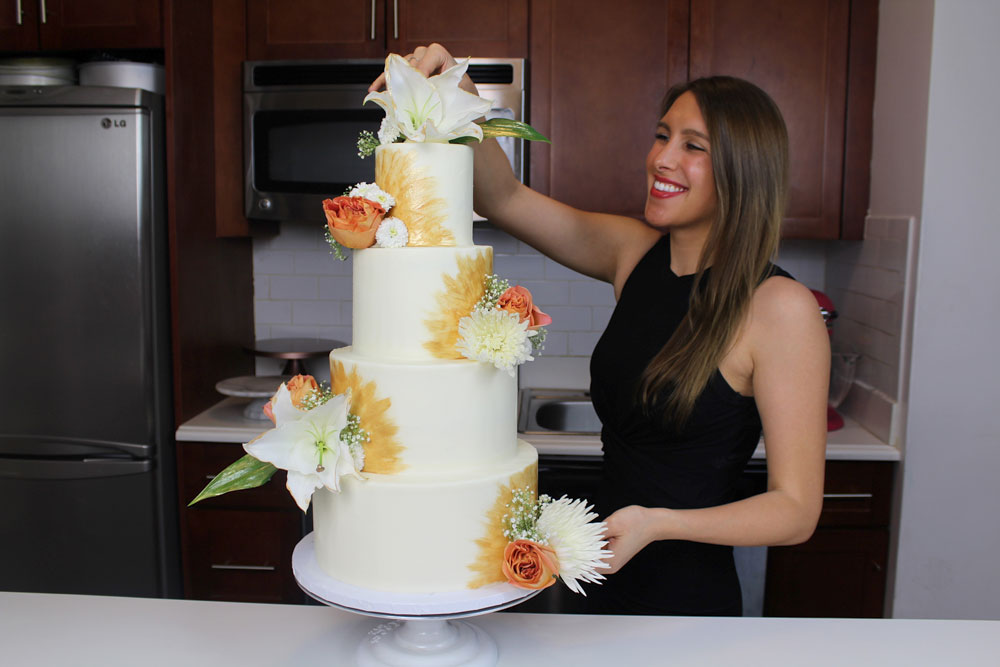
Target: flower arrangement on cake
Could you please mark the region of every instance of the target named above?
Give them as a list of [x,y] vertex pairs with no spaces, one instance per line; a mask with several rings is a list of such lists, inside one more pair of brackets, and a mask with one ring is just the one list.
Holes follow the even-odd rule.
[[[286,487],[303,513],[308,509],[314,492],[322,487],[334,492],[340,492],[342,477],[349,476],[364,481],[365,445],[371,437],[351,410],[351,392],[335,395],[309,375],[297,375],[281,386],[263,409],[275,426],[244,446],[245,455],[214,477],[189,505],[233,491],[259,487],[269,481],[279,468],[287,472]],[[608,566],[601,559],[611,555],[603,535],[605,525],[584,501],[565,497],[555,500],[544,494],[536,498],[532,488],[515,488],[502,520],[504,538],[508,541],[503,551],[501,570],[506,581],[516,587],[533,590],[543,589],[561,579],[573,592],[585,594],[579,582],[599,583],[604,578],[597,570]]]
[[[358,141],[358,155],[363,158],[372,155],[378,147],[401,142],[466,144],[487,138],[505,136],[548,142],[547,138],[526,123],[504,118],[480,120],[492,107],[492,102],[461,89],[460,83],[468,68],[469,58],[436,75],[427,78],[398,54],[390,54],[385,61],[386,91],[371,92],[363,101],[378,104],[386,112],[377,135],[363,130]],[[407,219],[384,217],[395,204],[395,198],[374,184],[360,183],[343,196],[324,200],[323,208],[327,221],[327,238],[337,259],[346,259],[343,248],[361,249],[371,247],[404,247],[408,242]],[[385,233],[377,231],[386,224]]]

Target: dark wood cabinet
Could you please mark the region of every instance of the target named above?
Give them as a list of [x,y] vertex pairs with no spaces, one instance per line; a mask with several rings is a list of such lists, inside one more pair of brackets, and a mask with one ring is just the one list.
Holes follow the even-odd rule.
[[810,540],[800,545],[768,548],[764,615],[778,617],[883,617],[889,537],[888,527],[895,463],[832,461],[827,463],[823,510],[816,531]]
[[692,78],[720,74],[738,76],[758,84],[774,98],[785,116],[791,143],[790,199],[783,230],[784,238],[861,238],[868,198],[877,19],[877,0],[827,0],[807,3],[779,0],[748,3],[741,0],[676,0],[665,2],[604,3],[597,0],[545,0],[532,3],[531,82],[531,122],[553,139],[551,146],[531,145],[532,187],[580,208],[640,217],[645,199],[644,157],[651,146],[660,99],[670,85]]
[[248,59],[253,60],[277,59],[382,58],[388,53],[408,53],[418,46],[436,42],[444,44],[457,56],[525,57],[527,49],[527,0],[474,0],[458,3],[438,0],[341,0],[334,2],[323,0],[247,0]]
[[0,0],[0,51],[28,51],[37,50],[54,51],[84,49],[133,49],[162,48],[164,43],[162,24],[162,5],[160,0],[19,0]]
[[283,472],[279,471],[269,483],[255,489],[234,492],[203,501],[192,507],[186,507],[212,477],[241,456],[243,451],[239,444],[183,442],[178,444],[178,460],[182,559],[185,598],[193,599],[257,602],[300,603],[305,599],[292,574],[292,552],[306,530],[304,516],[285,489]]

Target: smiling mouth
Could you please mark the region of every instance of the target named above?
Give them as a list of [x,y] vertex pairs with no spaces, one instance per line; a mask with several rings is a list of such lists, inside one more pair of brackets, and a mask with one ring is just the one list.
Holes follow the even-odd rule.
[[658,180],[654,180],[650,193],[652,196],[660,198],[666,198],[675,196],[687,192],[688,189],[672,183]]

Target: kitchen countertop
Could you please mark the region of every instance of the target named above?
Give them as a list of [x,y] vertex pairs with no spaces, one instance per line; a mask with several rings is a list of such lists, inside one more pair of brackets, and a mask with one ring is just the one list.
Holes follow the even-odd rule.
[[[272,424],[267,420],[254,420],[243,416],[243,409],[249,399],[229,397],[184,423],[176,430],[176,439],[180,442],[188,441],[234,443],[248,442],[270,428]],[[883,442],[853,420],[845,417],[845,427],[828,433],[827,460],[899,461],[900,456],[899,450]],[[528,434],[518,433],[519,437],[534,445],[542,455],[580,455],[599,456],[601,452],[600,437],[595,435],[545,434]],[[765,459],[763,439],[752,456],[756,459]]]
[[[920,665],[994,666],[1000,651],[1000,621],[869,619],[816,619],[587,616],[508,613],[493,613],[470,620],[494,639],[499,647],[499,666],[566,665],[605,667],[609,664],[638,665],[668,664],[780,667],[784,665],[877,665],[881,667]],[[0,644],[5,665],[58,665],[145,666],[204,665],[244,667],[294,665],[351,665],[355,649],[378,620],[327,607],[0,592]]]

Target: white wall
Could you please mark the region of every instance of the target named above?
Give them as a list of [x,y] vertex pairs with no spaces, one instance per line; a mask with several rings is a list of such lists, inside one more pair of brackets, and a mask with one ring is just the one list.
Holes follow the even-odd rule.
[[[1000,93],[996,74],[1000,55],[1000,4],[994,0],[939,0],[934,4],[924,169],[908,412],[893,604],[894,617],[1000,618],[1000,423],[997,419],[1000,371],[996,341],[1000,328],[1000,205],[996,202],[1000,175],[1000,133],[997,128]],[[910,206],[915,176],[906,170],[893,173],[891,159],[879,164],[873,183],[873,207],[887,201],[894,207]],[[881,22],[884,27],[890,15],[899,19],[915,8],[918,15],[930,3],[905,0],[883,0]],[[877,84],[883,93],[889,84],[884,79]],[[900,182],[895,188],[890,180],[898,175]]]

